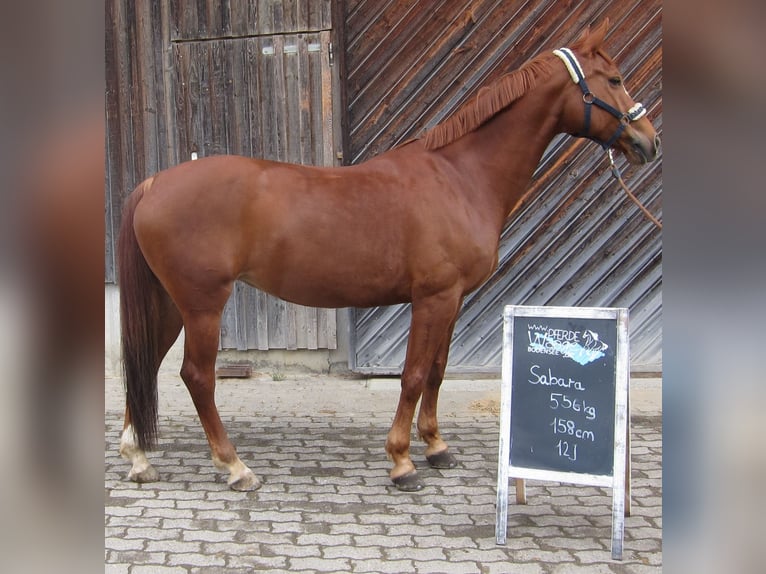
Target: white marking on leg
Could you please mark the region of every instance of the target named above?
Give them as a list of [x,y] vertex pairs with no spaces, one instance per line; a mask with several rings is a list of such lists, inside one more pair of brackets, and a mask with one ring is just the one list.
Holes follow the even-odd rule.
[[159,477],[157,472],[149,462],[144,452],[136,443],[132,425],[128,425],[123,432],[121,438],[119,451],[122,457],[131,462],[132,467],[128,475],[129,479],[136,482],[152,482],[158,480]]
[[238,457],[231,463],[225,463],[213,455],[212,459],[215,467],[222,471],[228,471],[230,474],[227,483],[232,489],[237,490],[246,491],[258,489],[262,484],[260,480]]

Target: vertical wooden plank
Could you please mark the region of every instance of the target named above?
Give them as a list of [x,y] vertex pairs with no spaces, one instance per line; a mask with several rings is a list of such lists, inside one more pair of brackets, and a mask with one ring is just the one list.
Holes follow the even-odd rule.
[[[247,287],[243,289],[241,304],[239,307],[240,311],[245,317],[244,324],[247,349],[259,349],[258,314],[257,298],[259,291],[251,287]],[[268,339],[265,335],[264,339]]]
[[158,171],[159,161],[159,136],[157,106],[158,102],[156,98],[158,91],[156,82],[155,71],[158,67],[155,58],[153,24],[152,3],[137,2],[135,6],[136,36],[136,52],[135,56],[137,80],[133,86],[136,91],[137,110],[143,130],[142,136],[140,140],[141,150],[141,169],[136,175],[137,182]]
[[204,5],[206,28],[204,37],[211,38],[221,38],[228,35],[227,27],[228,23],[228,2],[224,0],[218,0],[214,1],[206,0],[200,0]]
[[184,39],[197,37],[198,26],[197,9],[197,0],[179,0],[178,8],[179,38]]
[[256,309],[257,307],[255,327],[257,335],[257,344],[256,348],[259,350],[269,350],[269,336],[268,313],[269,296],[262,291],[256,290],[254,295]]
[[334,165],[335,159],[335,148],[332,136],[334,129],[332,83],[332,70],[330,64],[330,41],[331,37],[329,31],[320,32],[320,41],[325,57],[322,58],[321,101],[323,124],[322,135],[323,133],[323,143],[322,154],[323,160],[322,165],[329,166]]
[[319,25],[316,29],[326,31],[328,31],[332,28],[333,22],[332,23],[333,4],[332,0],[322,0],[321,7],[322,11],[321,16],[321,21]]
[[315,31],[328,30],[331,28],[331,20],[332,4],[331,0],[312,0],[307,3],[307,14],[306,23],[308,27],[306,29]]
[[204,43],[208,46],[209,58],[209,100],[210,106],[208,115],[210,119],[209,132],[210,149],[206,155],[217,155],[231,153],[230,146],[229,127],[231,123],[227,110],[227,94],[228,88],[225,76],[225,72],[223,40],[213,40]]
[[193,38],[196,39],[209,37],[210,33],[208,25],[208,0],[196,0],[196,4],[197,26]]
[[310,148],[311,163],[315,165],[325,165],[323,141],[326,136],[324,132],[324,122],[322,100],[322,80],[324,64],[323,60],[327,57],[327,49],[323,47],[321,34],[313,34],[307,44],[307,51],[308,69],[306,74],[308,95],[310,102],[308,113],[309,117],[309,123],[308,130],[311,135]]
[[239,350],[248,350],[247,322],[248,316],[246,311],[247,295],[247,291],[252,289],[241,281],[236,281],[231,298],[234,299],[236,312],[236,321],[235,325],[236,333],[236,348]]
[[252,151],[248,126],[249,118],[248,86],[249,76],[247,64],[247,47],[244,40],[222,42],[222,75],[223,95],[225,106],[225,114],[222,120],[227,126],[227,146],[229,153],[250,156]]
[[273,0],[258,0],[257,9],[257,17],[255,23],[255,34],[264,35],[272,33],[275,29],[274,21]]
[[250,35],[249,24],[249,12],[253,3],[252,1],[238,0],[230,1],[232,0],[226,0],[227,7],[229,18],[229,31],[232,36],[243,36]]
[[246,28],[249,35],[254,35],[258,33],[260,16],[260,0],[247,0],[247,15]]
[[271,11],[273,20],[273,24],[269,32],[273,34],[281,34],[290,31],[285,27],[284,18],[284,7],[283,0],[273,0],[270,4]]
[[133,48],[136,42],[134,14],[125,3],[121,2],[119,12],[121,36],[121,52],[118,64],[120,68],[120,101],[121,147],[124,153],[124,170],[122,174],[122,187],[121,192],[124,199],[131,192],[137,183],[135,175],[139,168],[137,151],[142,131],[135,123],[134,105],[135,97],[133,86],[137,80],[135,70],[135,52]]
[[246,78],[246,100],[248,136],[250,151],[247,155],[254,157],[264,157],[262,129],[262,119],[260,107],[260,86],[261,82],[258,65],[261,54],[258,40],[249,37],[246,41],[246,59],[244,63]]
[[310,30],[309,19],[309,0],[294,0],[293,2],[295,13],[296,31]]
[[337,310],[333,309],[317,309],[317,348],[328,349],[337,349]]
[[268,349],[283,349],[287,348],[286,320],[286,302],[273,296],[267,296],[267,309],[268,335]]
[[178,163],[178,150],[175,134],[176,116],[177,108],[173,105],[175,84],[172,80],[174,75],[173,68],[173,54],[170,41],[171,33],[171,18],[169,1],[158,3],[160,7],[159,16],[159,31],[155,33],[154,41],[156,42],[155,49],[157,53],[156,70],[158,85],[161,92],[157,92],[157,100],[163,109],[157,113],[161,116],[161,124],[159,148],[164,151],[160,159],[159,169],[165,169]]
[[210,58],[210,45],[206,42],[193,42],[193,67],[196,71],[197,76],[197,90],[196,99],[198,107],[195,114],[195,139],[197,144],[199,157],[206,157],[212,155],[212,143],[210,136],[212,132],[211,121],[211,94],[210,75],[211,71]]
[[277,42],[279,38],[265,37],[257,40],[259,49],[258,58],[258,73],[260,80],[258,88],[258,102],[260,111],[261,143],[262,157],[266,159],[275,159],[279,158],[282,137],[277,116],[277,108],[276,99],[282,97],[283,89],[277,73],[276,61],[276,54],[281,48],[281,42]]
[[282,0],[279,4],[281,10],[282,20],[280,29],[285,32],[294,32],[300,30],[300,24],[297,17],[297,2],[294,0]]
[[169,38],[171,42],[173,42],[181,38],[181,16],[182,18],[180,2],[183,0],[167,0],[167,2],[162,2],[163,9],[167,10],[169,18]]
[[312,86],[312,74],[311,58],[317,52],[310,52],[318,43],[317,34],[302,34],[296,36],[298,45],[299,71],[297,78],[297,88],[299,95],[297,115],[299,123],[299,162],[305,165],[316,165],[313,147],[315,139],[314,126],[312,119],[312,109],[314,105]]
[[192,108],[190,79],[191,69],[191,63],[190,44],[181,44],[175,43],[172,47],[175,77],[174,107],[177,111],[175,116],[176,138],[176,162],[189,160],[192,143],[191,123],[192,125],[191,112]]
[[219,349],[224,348],[239,348],[237,334],[237,301],[236,297],[237,285],[235,284],[233,294],[228,300],[224,307],[221,318],[220,334],[219,341]]
[[[222,0],[220,3],[220,22],[219,24],[220,36],[228,37],[233,36],[231,16],[231,0]],[[235,4],[239,4],[243,2],[235,2]]]
[[106,163],[105,210],[105,282],[110,283],[116,283],[116,264],[113,246],[116,240],[117,218],[116,214],[119,203],[119,188],[120,174],[122,170],[120,143],[120,127],[118,107],[119,91],[117,56],[119,52],[118,45],[118,34],[115,28],[119,8],[116,0],[108,0],[105,6],[105,61],[110,64],[106,66],[105,81],[105,141]]
[[285,139],[286,143],[284,153],[280,159],[291,163],[300,163],[302,159],[300,141],[302,137],[301,124],[301,61],[299,52],[301,47],[299,37],[295,35],[283,35],[283,48],[281,56],[284,92],[281,109],[281,121],[285,126]]

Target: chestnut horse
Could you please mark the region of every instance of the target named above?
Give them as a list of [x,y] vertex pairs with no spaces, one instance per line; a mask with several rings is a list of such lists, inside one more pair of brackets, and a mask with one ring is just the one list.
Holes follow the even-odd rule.
[[120,451],[133,464],[128,478],[140,482],[159,478],[143,452],[154,445],[157,433],[157,373],[161,361],[184,326],[185,344],[181,375],[193,400],[208,439],[216,467],[229,473],[228,484],[235,490],[258,489],[260,480],[239,458],[223,426],[214,401],[215,367],[222,311],[236,279],[286,300],[308,306],[332,308],[376,306],[412,302],[412,317],[398,407],[384,446],[393,464],[389,477],[400,490],[417,490],[423,487],[410,456],[410,437],[416,404],[422,398],[416,425],[430,465],[443,469],[457,465],[440,433],[437,421],[437,400],[455,322],[464,297],[487,280],[496,268],[499,238],[506,218],[517,207],[548,144],[559,132],[590,138],[623,152],[631,163],[645,163],[657,157],[659,140],[641,105],[634,102],[623,87],[621,74],[602,46],[608,22],[583,34],[571,48],[544,53],[486,87],[451,117],[424,135],[356,166],[313,167],[232,156],[217,156],[184,163],[161,172],[141,183],[127,199],[119,239],[119,274],[127,406]]

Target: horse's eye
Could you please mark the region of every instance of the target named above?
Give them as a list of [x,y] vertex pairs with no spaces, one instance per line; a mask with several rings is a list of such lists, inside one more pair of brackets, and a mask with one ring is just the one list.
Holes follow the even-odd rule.
[[622,79],[619,77],[612,77],[607,81],[613,86],[620,86],[622,83]]

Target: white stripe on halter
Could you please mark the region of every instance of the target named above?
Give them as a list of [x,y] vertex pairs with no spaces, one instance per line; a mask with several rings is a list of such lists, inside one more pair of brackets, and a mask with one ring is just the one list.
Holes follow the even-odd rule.
[[637,103],[627,111],[631,121],[635,121],[646,115],[647,111],[645,107],[641,103]]
[[573,52],[568,48],[561,48],[553,51],[553,54],[560,58],[566,67],[574,83],[579,84],[581,80],[585,78],[582,68]]

